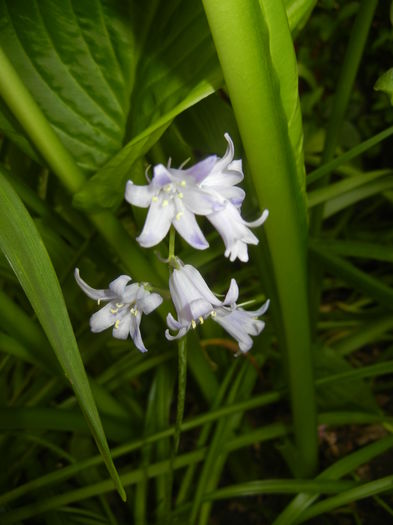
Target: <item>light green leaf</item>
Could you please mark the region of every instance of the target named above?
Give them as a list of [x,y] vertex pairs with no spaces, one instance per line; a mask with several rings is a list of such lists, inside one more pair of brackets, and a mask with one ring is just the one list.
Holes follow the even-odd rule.
[[[24,0],[16,2],[0,0],[0,44],[63,143],[82,169],[93,171],[103,164],[121,147],[125,132],[135,65],[133,36],[131,22],[132,18],[125,3],[120,0],[80,0],[76,1]],[[7,127],[6,132],[11,136],[10,131]]]
[[388,95],[392,104],[393,104],[393,68],[390,68],[390,69],[380,76],[376,82],[374,86],[374,90],[377,91],[381,91]]
[[125,499],[125,493],[111,458],[109,449],[99,416],[80,355],[59,284],[48,254],[29,214],[12,187],[8,182],[0,168],[0,247],[6,256],[29,300],[42,326],[73,389],[110,474],[121,496]]

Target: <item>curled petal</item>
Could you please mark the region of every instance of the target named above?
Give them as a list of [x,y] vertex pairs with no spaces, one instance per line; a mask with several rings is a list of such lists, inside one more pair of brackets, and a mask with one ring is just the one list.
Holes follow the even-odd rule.
[[109,290],[99,289],[95,289],[89,286],[80,276],[78,268],[75,268],[74,274],[75,280],[76,278],[77,283],[87,296],[95,300],[112,300],[115,296],[115,294]]
[[171,313],[168,313],[166,320],[169,328],[174,331],[176,330],[180,330],[182,326],[177,320],[175,320]]
[[115,295],[116,296],[120,298],[122,297],[125,291],[127,283],[131,280],[131,277],[127,275],[121,275],[109,284],[109,288]]
[[185,335],[187,333],[188,329],[189,328],[184,327],[183,326],[175,336],[171,335],[168,329],[166,329],[165,334],[166,338],[169,340],[175,340],[179,339]]
[[154,190],[152,185],[141,186],[133,184],[133,182],[129,180],[126,185],[125,196],[125,200],[131,204],[136,206],[145,208],[149,206],[154,195]]
[[157,201],[152,201],[147,216],[143,229],[140,235],[137,239],[138,242],[141,246],[146,248],[154,246],[161,242],[167,234],[175,214],[175,209],[171,200],[167,200],[160,196]]
[[269,212],[266,208],[262,213],[258,220],[254,220],[256,221],[247,222],[243,220],[243,223],[247,226],[252,228],[261,226],[266,220],[268,218]]
[[140,326],[141,317],[141,313],[139,312],[135,315],[131,315],[130,318],[130,334],[134,344],[141,352],[146,352],[147,350],[145,346],[144,345],[141,335],[139,326]]
[[171,183],[172,181],[172,177],[169,169],[164,166],[165,165],[159,164],[154,167],[154,176],[153,181],[155,186],[161,187]]

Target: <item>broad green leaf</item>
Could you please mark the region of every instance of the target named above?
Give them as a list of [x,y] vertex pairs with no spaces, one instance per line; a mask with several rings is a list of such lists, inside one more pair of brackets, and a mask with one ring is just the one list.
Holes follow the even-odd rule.
[[306,23],[312,11],[317,3],[317,0],[284,0],[284,2],[287,13],[288,20],[291,31],[293,31],[296,29],[302,29]]
[[392,104],[393,104],[393,68],[390,68],[390,69],[380,76],[376,82],[374,86],[374,90],[383,92],[387,95],[388,95]]
[[[98,0],[21,0],[17,2],[10,0],[0,0],[0,44],[63,143],[72,154],[79,166],[88,171],[94,171],[108,160],[121,146],[124,138],[135,66],[132,26],[132,14],[128,12],[127,3],[117,0],[102,1]],[[3,130],[11,135],[9,128]]]
[[106,439],[75,338],[58,281],[54,270],[46,250],[30,216],[16,193],[3,175],[3,169],[0,173],[0,245],[26,294],[54,350],[68,380],[73,389],[108,469],[119,492],[124,499],[125,494],[112,460]]

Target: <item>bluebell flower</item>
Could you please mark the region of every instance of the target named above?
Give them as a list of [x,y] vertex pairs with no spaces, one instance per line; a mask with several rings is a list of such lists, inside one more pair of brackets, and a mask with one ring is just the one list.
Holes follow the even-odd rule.
[[159,306],[163,300],[161,296],[156,293],[152,293],[146,289],[144,284],[138,283],[128,284],[131,279],[128,275],[122,275],[110,283],[108,289],[95,289],[91,287],[80,277],[78,268],[76,268],[74,274],[76,280],[78,284],[88,297],[97,301],[99,305],[103,301],[110,301],[105,306],[91,316],[90,321],[90,327],[92,332],[97,333],[113,326],[112,335],[118,339],[127,339],[129,335],[138,349],[142,352],[147,351],[143,343],[139,327],[141,321],[142,313],[149,314]]
[[[232,278],[229,289],[223,301],[220,301],[217,297],[209,288],[200,273],[192,265],[184,265],[178,259],[178,268],[174,269],[169,281],[170,292],[177,314],[177,320],[169,313],[167,317],[168,328],[165,333],[168,340],[177,339],[185,335],[191,328],[195,329],[198,324],[203,324],[207,318],[211,318],[223,327],[232,337],[238,341],[240,351],[245,353],[252,347],[253,341],[250,336],[256,336],[263,330],[265,323],[257,318],[265,313],[269,305],[268,300],[259,309],[252,311],[247,311],[236,304],[239,292],[236,280]],[[179,332],[175,335],[171,335],[170,330]]]
[[245,196],[244,190],[236,186],[243,180],[242,160],[233,160],[234,154],[233,143],[229,135],[225,134],[228,145],[225,155],[221,158],[213,155],[185,170],[166,167],[161,164],[154,167],[152,179],[148,185],[140,186],[128,181],[124,198],[130,203],[140,207],[149,207],[147,218],[142,231],[137,240],[142,247],[153,247],[163,240],[172,224],[180,235],[192,246],[197,249],[206,249],[209,245],[196,220],[195,215],[206,216],[216,228],[223,239],[226,247],[226,254],[233,261],[237,257],[244,262],[248,260],[247,243],[257,244],[258,240],[249,228],[261,225],[267,215],[266,211],[258,221],[248,223],[242,219],[239,211]]

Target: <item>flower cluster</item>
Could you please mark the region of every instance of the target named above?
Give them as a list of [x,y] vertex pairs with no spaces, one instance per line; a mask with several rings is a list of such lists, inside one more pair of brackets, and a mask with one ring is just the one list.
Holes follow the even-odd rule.
[[[144,226],[137,240],[142,247],[153,247],[165,238],[171,226],[193,247],[202,250],[210,246],[196,220],[196,215],[205,216],[221,236],[225,245],[225,256],[232,261],[238,259],[243,262],[248,262],[248,244],[258,244],[258,239],[250,229],[262,225],[269,213],[266,209],[255,222],[246,222],[241,215],[241,207],[246,194],[237,185],[244,179],[241,160],[234,160],[234,147],[229,135],[225,134],[228,146],[224,157],[211,156],[187,169],[174,169],[160,164],[154,167],[152,180],[146,186],[139,186],[128,180],[124,198],[133,205],[149,208]],[[222,301],[211,291],[199,271],[192,266],[171,255],[171,259],[175,266],[169,278],[169,290],[177,315],[177,320],[169,312],[167,319],[166,339],[171,340],[181,338],[191,329],[211,318],[220,325],[237,341],[241,352],[248,352],[253,343],[251,336],[258,336],[266,324],[258,318],[265,313],[269,305],[267,300],[258,310],[248,311],[237,305],[239,290],[236,280],[232,278],[227,294]],[[112,326],[114,338],[127,339],[129,335],[137,348],[142,352],[146,351],[140,332],[141,313],[149,314],[162,304],[163,298],[146,283],[130,283],[131,277],[122,275],[110,283],[108,289],[96,290],[83,281],[76,268],[75,278],[80,288],[100,305],[102,300],[108,303],[90,317],[91,332],[100,332]]]

